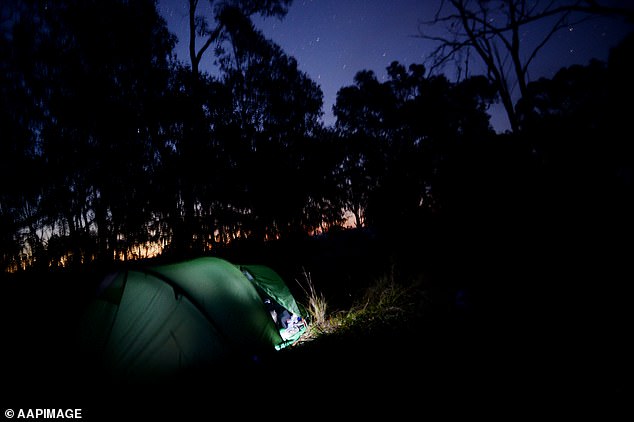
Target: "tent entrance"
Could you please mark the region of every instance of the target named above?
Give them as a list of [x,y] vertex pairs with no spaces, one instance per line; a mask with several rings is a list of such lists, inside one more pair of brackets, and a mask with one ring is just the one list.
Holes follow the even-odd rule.
[[[275,324],[281,337],[284,342],[276,347],[278,350],[296,341],[306,329],[306,323],[300,312],[298,307],[294,300],[290,302],[284,297],[283,292],[275,291],[275,283],[272,283],[272,277],[262,277],[262,274],[258,274],[257,266],[242,266],[241,270],[247,279],[252,282],[262,300],[265,307]],[[286,307],[281,303],[289,303]],[[255,268],[256,271],[251,270]]]

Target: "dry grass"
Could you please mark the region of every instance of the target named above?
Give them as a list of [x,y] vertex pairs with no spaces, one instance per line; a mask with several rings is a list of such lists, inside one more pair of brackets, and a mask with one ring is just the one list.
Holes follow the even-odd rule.
[[427,300],[426,294],[421,290],[416,282],[402,283],[397,281],[393,270],[377,279],[364,290],[360,298],[356,300],[349,310],[329,312],[327,301],[324,295],[318,291],[313,282],[309,273],[304,270],[301,281],[297,280],[305,294],[308,328],[296,344],[312,341],[325,336],[341,335],[354,336],[399,325],[417,316],[424,307]]

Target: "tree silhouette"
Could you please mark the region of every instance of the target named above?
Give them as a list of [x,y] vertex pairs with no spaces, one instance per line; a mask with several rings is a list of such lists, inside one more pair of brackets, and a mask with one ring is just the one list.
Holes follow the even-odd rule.
[[561,69],[550,79],[542,78],[527,85],[527,98],[519,102],[517,108],[524,133],[533,145],[531,150],[539,165],[536,176],[542,212],[531,219],[539,221],[540,242],[538,247],[542,256],[551,259],[545,265],[563,274],[543,287],[556,299],[570,303],[567,313],[576,317],[585,327],[583,337],[596,336],[599,342],[614,345],[621,341],[625,320],[626,299],[629,295],[629,281],[632,277],[631,257],[633,252],[631,244],[620,240],[631,237],[634,232],[631,215],[634,210],[634,186],[632,177],[634,166],[634,152],[628,136],[632,106],[629,100],[633,85],[629,70],[634,44],[632,33],[610,51],[607,63],[592,59],[587,65],[576,65]]
[[339,173],[341,187],[346,207],[355,214],[359,226],[365,218],[370,224],[396,224],[415,223],[421,210],[432,210],[437,206],[434,180],[452,142],[465,137],[486,137],[492,134],[486,110],[495,93],[483,77],[467,79],[459,84],[452,84],[443,76],[425,76],[425,67],[413,64],[407,69],[396,61],[387,68],[389,79],[381,84],[372,71],[360,71],[355,77],[355,85],[340,89],[334,109],[337,131],[347,145]]
[[[216,10],[219,30],[215,52],[220,64],[218,77],[198,73],[193,83],[191,67],[172,61],[173,38],[152,1],[131,2],[112,0],[107,2],[67,0],[46,3],[3,3],[1,49],[3,59],[0,113],[3,125],[0,207],[2,266],[13,269],[39,265],[43,268],[148,256],[150,248],[168,247],[177,255],[199,253],[237,236],[261,238],[314,230],[324,224],[338,224],[341,214],[331,177],[336,160],[327,150],[334,144],[332,135],[321,124],[322,95],[319,87],[297,68],[297,63],[254,29],[249,18],[252,13],[283,14],[287,2],[218,2]],[[40,175],[18,183],[15,176],[24,173]],[[197,20],[200,32],[210,36],[202,19]],[[208,50],[198,50],[199,59]]]
[[[438,47],[430,55],[432,69],[438,67],[452,59],[464,60],[465,75],[469,74],[470,51],[473,50],[485,66],[489,78],[496,88],[507,115],[512,132],[516,132],[520,129],[518,117],[515,110],[514,89],[516,85],[519,90],[519,98],[526,98],[531,65],[552,38],[554,34],[593,17],[604,16],[627,18],[631,21],[634,16],[634,11],[629,8],[612,7],[601,2],[580,0],[557,2],[547,1],[506,0],[499,2],[459,0],[442,1],[434,20],[421,23],[421,37],[438,43]],[[523,31],[532,30],[542,35],[539,39],[534,38],[529,41],[522,36]],[[441,25],[446,32],[435,34],[422,28]],[[539,29],[538,25],[546,25],[546,29]],[[463,65],[459,63],[457,69],[463,69]]]
[[[315,151],[316,137],[321,132],[322,93],[319,87],[306,75],[298,69],[296,60],[286,55],[278,46],[267,40],[256,30],[248,18],[236,19],[226,24],[227,35],[231,48],[227,48],[220,57],[221,68],[224,82],[231,93],[233,117],[231,121],[239,136],[226,141],[230,151],[236,154],[226,158],[235,166],[228,174],[236,176],[227,178],[235,188],[234,209],[243,210],[243,231],[260,240],[275,237],[284,233],[304,231],[305,227],[321,223],[305,221],[306,207],[313,201],[320,202],[321,198],[312,190],[317,187],[310,182],[311,175],[306,170],[310,158],[308,154]],[[329,170],[324,166],[322,173]],[[318,169],[311,166],[311,171]]]
[[[174,42],[152,1],[126,2],[114,0],[109,2],[93,1],[71,1],[49,2],[44,8],[37,4],[26,8],[12,20],[13,36],[7,40],[10,59],[6,64],[17,78],[2,85],[13,92],[23,92],[22,102],[37,112],[19,110],[23,131],[17,140],[23,144],[31,162],[37,163],[34,196],[24,203],[29,216],[19,223],[28,233],[25,252],[43,266],[78,264],[100,257],[110,259],[131,244],[147,240],[147,235],[139,227],[149,216],[148,195],[154,156],[152,143],[157,126],[150,104],[163,94],[169,74],[169,58]],[[18,226],[17,233],[25,232]]]
[[[632,107],[624,99],[631,90],[631,79],[622,73],[627,66],[621,61],[623,56],[631,47],[631,35],[611,51],[608,63],[592,59],[586,66],[576,65],[560,69],[552,79],[542,78],[527,85],[527,96],[518,102],[517,109],[522,127],[531,140],[535,154],[539,156],[541,167],[550,185],[547,189],[557,191],[551,197],[569,210],[576,206],[577,211],[594,209],[596,215],[604,213],[600,209],[607,207],[617,214],[628,208],[627,201],[631,202],[631,194],[626,194],[623,175],[628,173],[632,167],[632,155],[631,143],[624,138],[628,123],[627,116]],[[595,199],[588,202],[589,192]],[[617,207],[613,200],[622,204]]]
[[[200,63],[204,55],[212,45],[220,40],[227,23],[240,16],[249,17],[257,14],[269,17],[284,17],[293,0],[268,0],[264,1],[244,0],[218,1],[210,0],[209,5],[213,15],[213,23],[209,23],[209,18],[204,14],[198,14],[200,0],[188,0],[189,6],[188,10],[189,24],[189,53],[192,73],[195,80],[200,73]],[[197,40],[202,40],[202,45],[197,47]]]
[[39,203],[40,191],[39,182],[31,175],[40,174],[42,163],[38,156],[36,128],[41,127],[44,111],[40,105],[45,93],[43,84],[37,82],[37,67],[31,58],[36,57],[38,27],[35,21],[28,17],[38,10],[34,5],[17,2],[4,2],[0,8],[0,121],[1,135],[0,142],[0,245],[1,250],[0,265],[4,268],[18,269],[25,265],[22,259],[26,242],[36,249],[42,249],[42,244],[37,240],[38,229],[34,215]]
[[[210,14],[199,13],[200,0],[189,0],[189,51],[191,70],[191,77],[184,81],[188,96],[185,104],[189,113],[184,122],[184,130],[179,141],[178,150],[179,167],[176,174],[179,179],[179,202],[178,211],[174,214],[173,235],[171,246],[172,252],[179,254],[189,254],[195,237],[199,204],[197,200],[196,188],[200,186],[200,173],[208,166],[219,169],[223,163],[213,161],[214,154],[206,155],[205,147],[211,135],[207,109],[210,100],[204,96],[210,91],[205,85],[210,81],[207,77],[201,75],[200,68],[201,61],[211,46],[217,47],[212,50],[215,54],[227,38],[227,28],[235,26],[236,22],[249,21],[251,16],[256,15],[284,17],[291,0],[252,1],[248,0],[222,1],[209,1]],[[200,157],[207,157],[207,162],[200,162]],[[203,42],[199,47],[197,41]]]

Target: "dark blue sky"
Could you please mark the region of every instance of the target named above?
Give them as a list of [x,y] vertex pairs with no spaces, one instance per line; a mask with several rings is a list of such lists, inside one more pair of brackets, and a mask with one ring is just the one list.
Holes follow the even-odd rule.
[[[373,70],[380,80],[386,77],[385,69],[392,61],[396,60],[407,66],[412,63],[422,63],[435,45],[418,37],[419,21],[431,19],[440,0],[295,0],[283,20],[272,18],[255,20],[256,25],[269,38],[282,47],[287,54],[296,58],[301,69],[320,85],[324,95],[324,122],[329,125],[334,123],[332,108],[339,88],[352,84],[354,75],[362,69]],[[624,23],[617,23],[613,20],[595,19],[557,33],[538,57],[530,74],[533,80],[541,76],[552,77],[559,68],[576,63],[585,64],[592,58],[606,60],[609,50],[633,27]],[[187,0],[159,0],[160,12],[166,17],[169,27],[179,38],[180,42],[177,48],[177,55],[181,60],[188,61],[187,48]],[[500,131],[508,127],[500,106],[491,110],[493,126]],[[203,61],[203,69],[213,71],[213,57],[209,54]],[[207,0],[200,0],[200,12],[210,9]],[[449,67],[445,73],[452,80],[455,76]],[[614,1],[611,3],[631,4],[631,2]],[[527,30],[525,37],[531,37],[531,32]],[[540,28],[532,28],[536,34]]]

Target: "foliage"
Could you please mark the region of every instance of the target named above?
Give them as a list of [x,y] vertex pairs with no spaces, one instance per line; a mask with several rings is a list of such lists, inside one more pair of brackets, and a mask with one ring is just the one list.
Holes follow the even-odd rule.
[[[173,55],[175,41],[153,2],[59,0],[46,2],[3,2],[0,17],[0,266],[5,272],[29,268],[45,269],[159,256],[171,258],[205,254],[232,243],[262,244],[273,239],[290,239],[342,228],[345,215],[353,215],[351,224],[373,230],[391,248],[413,243],[430,252],[442,239],[426,235],[443,218],[461,238],[474,239],[466,233],[485,235],[509,233],[500,222],[521,222],[537,228],[553,208],[571,198],[570,205],[557,208],[561,215],[604,215],[606,220],[624,222],[631,207],[632,149],[628,141],[631,83],[627,66],[632,47],[631,38],[614,50],[607,63],[595,62],[562,70],[553,77],[528,83],[521,101],[514,105],[519,133],[496,136],[490,126],[487,111],[500,89],[485,76],[471,76],[456,82],[429,72],[429,65],[390,63],[384,82],[368,69],[357,72],[352,85],[340,88],[335,106],[336,126],[324,127],[322,121],[322,89],[299,68],[297,61],[256,29],[250,18],[255,15],[284,17],[291,1],[248,2],[214,2],[213,16],[202,16],[196,0],[189,1],[195,41],[190,63],[177,62]],[[201,73],[197,67],[205,54],[216,60],[218,74]],[[316,301],[314,311],[324,313],[323,303]]]
[[309,313],[308,328],[296,344],[344,335],[347,338],[370,335],[374,332],[400,328],[419,319],[426,310],[429,302],[426,292],[416,280],[397,280],[393,270],[388,274],[378,277],[365,288],[360,297],[356,298],[350,309],[327,312],[328,306],[326,298],[314,285],[309,274],[304,271],[304,281],[302,285],[307,303],[306,307]]
[[[513,132],[518,132],[520,128],[515,106],[514,88],[519,88],[519,99],[526,98],[531,65],[558,32],[569,29],[589,19],[603,17],[633,19],[633,12],[629,8],[600,1],[570,0],[554,2],[548,1],[505,0],[498,2],[458,0],[442,1],[433,20],[421,23],[421,37],[435,42],[437,46],[429,56],[432,68],[442,67],[449,61],[455,61],[459,79],[468,77],[473,55],[480,59],[489,78],[500,97]],[[443,27],[443,32],[434,31],[435,27]],[[525,37],[530,32],[533,36]]]
[[388,231],[393,231],[392,224],[420,220],[425,213],[437,211],[439,204],[436,199],[435,178],[443,161],[447,159],[450,143],[463,138],[487,137],[492,134],[486,109],[496,96],[484,77],[474,77],[457,84],[450,83],[444,76],[425,76],[425,66],[413,64],[407,69],[401,63],[393,62],[387,69],[389,80],[380,83],[372,71],[357,72],[354,85],[342,88],[338,93],[334,111],[337,120],[336,127],[344,148],[343,160],[338,170],[340,188],[346,207],[356,213],[357,225],[361,221],[376,226],[389,227]]
[[305,296],[306,304],[304,307],[308,313],[307,318],[310,324],[314,326],[321,326],[327,322],[327,301],[323,293],[318,292],[311,278],[311,275],[304,268],[303,273],[304,280],[301,282],[297,281],[302,289]]

